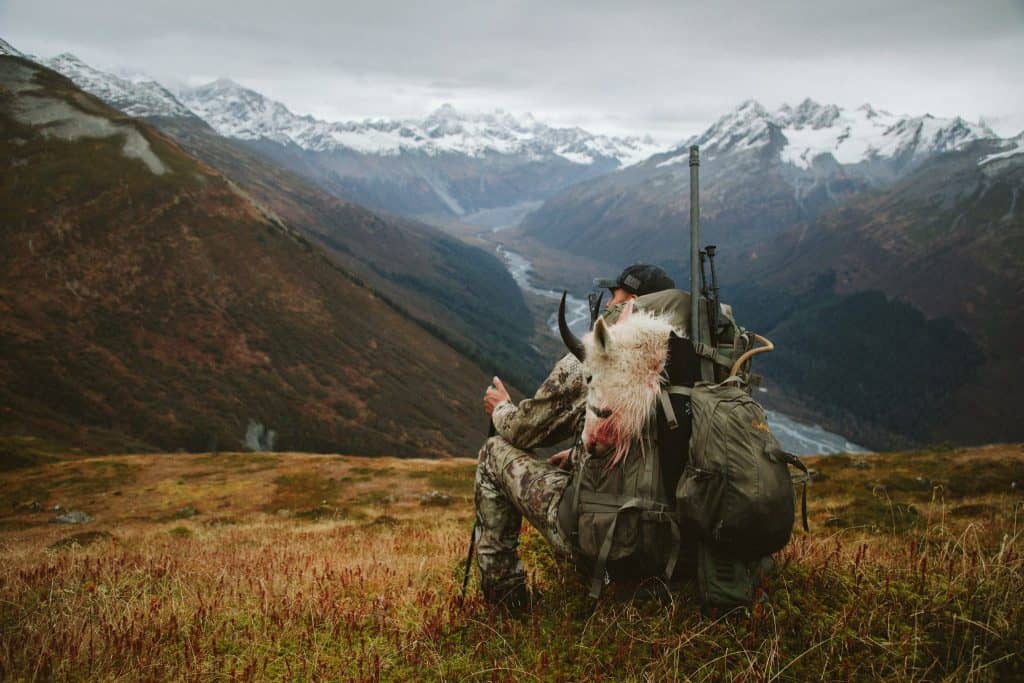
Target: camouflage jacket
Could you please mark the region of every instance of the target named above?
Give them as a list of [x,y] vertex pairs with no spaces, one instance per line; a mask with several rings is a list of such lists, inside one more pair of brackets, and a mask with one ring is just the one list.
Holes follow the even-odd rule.
[[581,425],[585,409],[587,389],[580,362],[572,354],[566,354],[556,365],[534,395],[515,404],[506,400],[494,408],[492,419],[497,433],[514,447],[524,450],[552,445],[573,436]]
[[[496,406],[491,418],[498,434],[512,445],[523,450],[553,445],[575,435],[582,429],[587,396],[587,387],[580,362],[571,354],[566,354],[558,362],[532,398],[525,399],[517,405],[508,400]],[[615,324],[623,307],[621,304],[607,309],[600,314],[608,324]]]

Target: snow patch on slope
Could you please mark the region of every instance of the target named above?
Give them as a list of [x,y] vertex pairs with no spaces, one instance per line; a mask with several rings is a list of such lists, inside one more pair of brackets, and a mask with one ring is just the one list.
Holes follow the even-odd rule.
[[116,122],[86,112],[61,99],[46,95],[35,86],[34,77],[39,68],[19,67],[13,71],[14,76],[13,87],[20,95],[11,108],[15,119],[27,125],[39,127],[40,134],[45,137],[69,141],[85,138],[106,138],[120,135],[124,140],[121,153],[126,157],[140,160],[154,175],[162,175],[169,170],[153,151],[148,141],[134,126]]
[[1024,132],[1015,138],[1005,141],[1010,148],[1001,152],[988,155],[979,160],[978,165],[982,166],[992,162],[1020,155],[1024,155]]
[[192,112],[174,97],[172,93],[155,81],[145,80],[134,82],[96,69],[84,63],[72,54],[64,53],[54,58],[40,61],[46,66],[70,78],[77,86],[130,116],[140,117],[159,116],[184,117],[192,116]]

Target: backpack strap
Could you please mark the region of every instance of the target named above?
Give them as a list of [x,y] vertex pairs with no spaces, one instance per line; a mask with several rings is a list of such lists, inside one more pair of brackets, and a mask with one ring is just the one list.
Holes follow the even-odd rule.
[[667,423],[668,429],[673,430],[678,429],[679,424],[670,400],[670,396],[667,390],[664,387],[659,394],[660,404]]
[[810,477],[808,469],[804,463],[796,456],[783,451],[782,454],[784,461],[802,471],[804,475],[802,479],[802,524],[805,532],[809,532],[806,500],[807,498],[807,484]]
[[660,404],[670,430],[674,430],[678,428],[679,424],[670,400],[670,395],[679,395],[690,396],[692,393],[692,388],[683,386],[673,385],[664,386],[659,394]]
[[615,531],[620,514],[627,509],[641,508],[643,501],[639,498],[634,497],[626,500],[616,511],[606,534],[594,566],[589,596],[595,600],[599,598],[603,584],[606,572],[608,556],[611,550]]
[[693,344],[696,354],[701,357],[709,360],[722,367],[731,368],[733,364],[731,358],[722,353],[714,346],[700,342],[694,342]]
[[667,585],[671,581],[680,553],[682,541],[680,527],[675,515],[671,513],[668,517],[672,538],[672,548],[664,573],[664,579]]
[[626,498],[613,494],[585,491],[581,493],[580,511],[614,511],[614,517],[609,525],[594,565],[589,596],[593,599],[599,598],[603,585],[607,567],[608,557],[611,551],[618,520],[621,513],[631,509],[640,509],[642,518],[669,522],[672,536],[672,548],[666,566],[664,574],[666,582],[671,578],[678,560],[681,544],[681,532],[677,521],[668,506],[653,500],[637,497]]

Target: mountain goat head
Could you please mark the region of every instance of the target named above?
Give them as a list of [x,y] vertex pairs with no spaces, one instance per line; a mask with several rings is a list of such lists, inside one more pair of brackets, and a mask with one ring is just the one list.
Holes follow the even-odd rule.
[[614,326],[606,324],[603,318],[599,318],[590,332],[581,341],[574,336],[565,324],[564,296],[559,311],[559,327],[563,341],[582,363],[588,386],[587,406],[583,434],[583,444],[590,453],[612,451],[608,467],[614,466],[626,456],[633,441],[642,436],[648,420],[654,411],[663,382],[663,371],[667,362],[668,340],[673,328],[666,319],[633,309],[633,301],[627,302]]

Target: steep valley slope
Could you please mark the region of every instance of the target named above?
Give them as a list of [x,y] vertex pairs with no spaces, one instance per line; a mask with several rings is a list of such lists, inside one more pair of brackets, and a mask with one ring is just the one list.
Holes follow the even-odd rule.
[[193,155],[217,169],[260,205],[316,243],[336,262],[381,293],[397,306],[491,370],[526,388],[543,378],[544,362],[529,342],[533,322],[520,290],[495,254],[468,245],[428,225],[395,215],[376,213],[331,194],[234,139],[220,136],[195,117],[146,117],[149,121],[171,136]]
[[27,60],[0,55],[0,229],[5,246],[0,261],[0,430],[5,435],[29,435],[90,450],[238,448],[251,420],[277,431],[279,448],[410,455],[467,453],[479,438],[479,392],[488,380],[476,364],[343,270],[310,241],[153,128],[113,110],[57,74]]
[[888,188],[870,191],[788,231],[763,248],[755,260],[735,259],[727,270],[750,274],[750,284],[732,278],[736,300],[784,343],[765,366],[778,380],[803,389],[805,400],[828,401],[848,414],[870,416],[874,423],[918,441],[986,442],[1024,438],[1019,409],[1002,389],[1024,379],[1024,361],[1015,342],[1024,332],[1024,207],[1018,199],[1024,191],[1024,155],[999,158],[1003,145],[981,140],[960,150],[940,155]]

